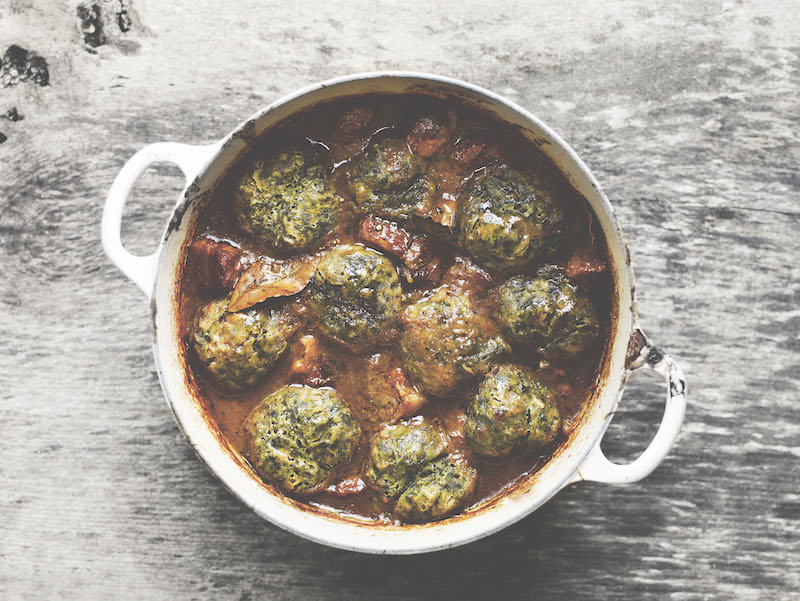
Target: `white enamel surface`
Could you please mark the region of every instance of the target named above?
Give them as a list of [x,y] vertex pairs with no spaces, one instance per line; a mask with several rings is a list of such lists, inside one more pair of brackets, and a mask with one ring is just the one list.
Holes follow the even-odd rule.
[[[678,435],[683,422],[686,408],[686,399],[684,377],[680,367],[668,356],[664,355],[656,364],[643,363],[640,367],[646,367],[660,373],[665,379],[667,386],[665,409],[661,422],[654,438],[642,454],[632,463],[622,465],[614,463],[607,459],[602,451],[600,440],[579,467],[580,479],[613,484],[625,484],[638,482],[652,473],[668,454]],[[645,352],[651,348],[646,346]]]
[[156,267],[160,249],[147,256],[133,255],[124,248],[121,241],[121,223],[124,207],[130,192],[139,176],[153,163],[162,162],[170,162],[176,164],[183,172],[188,185],[208,162],[219,151],[219,144],[204,146],[198,146],[169,142],[151,144],[139,150],[125,163],[112,184],[105,203],[101,227],[101,237],[104,250],[113,263],[150,298],[153,289]]
[[[233,493],[264,518],[303,537],[340,548],[373,553],[418,553],[456,546],[490,534],[528,515],[568,483],[585,478],[607,482],[631,482],[653,471],[670,447],[683,419],[681,400],[669,405],[655,441],[632,466],[618,466],[607,461],[598,447],[616,406],[627,373],[625,365],[628,342],[636,326],[632,294],[632,275],[627,262],[627,252],[610,205],[582,161],[556,134],[523,109],[487,91],[462,82],[430,75],[407,73],[357,75],[318,84],[275,102],[217,145],[198,147],[175,145],[169,158],[163,145],[152,145],[139,152],[122,170],[109,195],[103,222],[104,248],[119,268],[148,294],[154,278],[152,270],[154,257],[158,257],[153,294],[155,338],[154,350],[159,376],[170,406],[179,425],[201,459]],[[510,124],[520,126],[560,168],[591,205],[608,240],[618,299],[618,318],[609,359],[608,376],[592,400],[590,408],[568,444],[538,473],[531,487],[519,487],[488,508],[460,518],[418,526],[390,527],[345,521],[331,515],[301,510],[265,486],[219,443],[187,385],[182,360],[174,302],[181,249],[190,230],[195,207],[194,196],[188,195],[175,210],[185,210],[178,227],[168,231],[157,254],[142,258],[128,254],[119,243],[119,225],[125,196],[140,172],[153,160],[174,160],[188,176],[199,173],[190,189],[198,193],[210,190],[249,146],[237,132],[244,131],[256,138],[286,116],[324,100],[374,92],[421,91],[450,95],[492,112]]]

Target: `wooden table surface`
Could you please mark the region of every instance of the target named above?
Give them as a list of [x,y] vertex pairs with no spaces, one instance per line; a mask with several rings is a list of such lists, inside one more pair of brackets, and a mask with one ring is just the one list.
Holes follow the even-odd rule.
[[[800,174],[800,9],[795,1],[613,2],[358,1],[309,3],[109,0],[81,4],[43,0],[0,0],[0,221],[0,400],[0,599],[388,599],[781,599],[800,598],[800,306]],[[234,498],[203,467],[182,438],[162,397],[151,354],[147,304],[141,293],[108,262],[98,242],[103,199],[117,171],[138,148],[155,141],[209,142],[221,137],[243,119],[280,95],[333,76],[374,69],[420,70],[455,76],[495,90],[533,111],[572,144],[604,186],[627,236],[636,273],[641,322],[653,340],[674,355],[688,375],[690,402],[685,425],[673,453],[649,479],[628,487],[583,483],[569,487],[537,512],[497,535],[455,550],[414,557],[377,557],[333,550],[297,538],[260,519]],[[649,442],[663,411],[663,384],[654,376],[635,376],[603,447],[614,460],[631,460]],[[182,180],[176,167],[158,166],[142,176],[126,213],[123,240],[136,253],[153,249]]]

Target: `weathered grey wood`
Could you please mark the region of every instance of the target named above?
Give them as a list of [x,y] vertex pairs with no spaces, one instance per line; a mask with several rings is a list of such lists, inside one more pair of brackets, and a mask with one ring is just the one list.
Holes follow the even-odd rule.
[[[795,2],[529,2],[432,1],[275,3],[126,0],[129,32],[118,30],[119,2],[99,0],[105,44],[85,47],[74,4],[37,0],[0,0],[0,55],[13,43],[42,57],[48,65],[49,87],[28,80],[0,88],[0,114],[15,106],[25,119],[0,124],[0,285],[0,400],[0,599],[388,599],[449,598],[672,599],[800,599],[799,267],[800,12]],[[98,243],[103,196],[124,160],[146,143],[163,140],[211,142],[270,100],[314,81],[349,72],[388,68],[418,69],[461,77],[503,93],[536,112],[575,147],[598,177],[615,206],[632,248],[642,322],[652,339],[674,354],[688,374],[690,402],[686,426],[672,455],[648,480],[630,487],[576,484],[513,528],[461,549],[422,557],[380,558],[341,552],[308,543],[265,523],[237,502],[193,457],[162,400],[150,352],[146,304],[140,293],[107,262]],[[648,441],[661,414],[662,384],[637,375],[604,447],[614,459],[632,458]],[[180,182],[175,168],[157,168],[142,178],[126,217],[124,241],[136,252],[151,249]]]

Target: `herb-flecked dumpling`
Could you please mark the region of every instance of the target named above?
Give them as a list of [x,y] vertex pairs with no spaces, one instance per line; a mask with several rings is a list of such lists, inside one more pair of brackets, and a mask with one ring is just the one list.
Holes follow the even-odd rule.
[[288,492],[307,495],[317,492],[327,485],[336,468],[351,461],[361,437],[361,429],[345,401],[331,388],[314,388],[298,385],[288,385],[269,395],[253,410],[244,423],[247,440],[247,455],[254,468],[264,477],[275,482]]
[[242,229],[260,238],[274,249],[283,252],[299,251],[313,246],[339,224],[343,199],[336,192],[325,168],[311,153],[292,149],[255,162],[236,188],[234,200],[234,212],[237,222]]
[[402,295],[402,288],[397,271],[391,261],[375,250],[357,245],[344,245],[329,252],[322,258],[308,286],[310,307],[318,319],[320,331],[323,335],[353,352],[361,352],[373,346],[384,344],[396,334]]
[[227,312],[229,298],[221,298],[200,307],[195,316],[192,340],[196,354],[206,368],[222,386],[230,390],[245,390],[253,386],[265,376],[285,351],[290,337],[297,330],[297,323],[280,310],[255,307],[239,312]]

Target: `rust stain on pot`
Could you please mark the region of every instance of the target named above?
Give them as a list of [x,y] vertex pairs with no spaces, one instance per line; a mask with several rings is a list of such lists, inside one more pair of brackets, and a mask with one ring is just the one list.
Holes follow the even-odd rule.
[[158,314],[157,309],[157,303],[154,294],[151,299],[150,306],[150,312],[149,317],[152,335],[155,341],[157,339],[157,318]]
[[255,144],[256,138],[256,119],[250,119],[235,132],[232,137],[234,139],[240,139],[249,145]]
[[167,237],[179,229],[183,220],[185,214],[193,203],[203,203],[213,194],[213,190],[200,191],[200,187],[196,181],[191,183],[185,192],[182,199],[177,206],[174,211],[167,228]]
[[636,328],[631,336],[626,355],[626,360],[625,365],[627,369],[631,369],[641,363],[642,357],[642,353],[647,346],[647,340],[642,331]]

